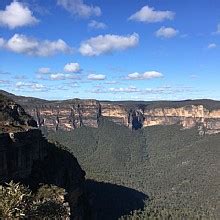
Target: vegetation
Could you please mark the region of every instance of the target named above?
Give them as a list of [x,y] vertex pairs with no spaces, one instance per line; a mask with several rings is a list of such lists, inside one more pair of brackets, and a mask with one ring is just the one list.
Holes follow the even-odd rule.
[[0,218],[6,219],[23,218],[32,218],[36,219],[36,218],[40,219],[47,218],[69,218],[70,214],[70,210],[68,204],[69,203],[65,203],[64,197],[66,193],[64,189],[51,185],[42,185],[35,194],[29,188],[23,185],[18,183],[11,182],[4,185],[4,186],[0,185]]
[[102,103],[106,103],[117,104],[125,106],[128,109],[135,109],[135,107],[144,108],[145,110],[159,108],[176,108],[185,107],[193,105],[197,106],[198,105],[203,105],[206,109],[211,110],[220,109],[220,102],[218,101],[213,100],[209,99],[199,99],[195,100],[191,100],[173,101],[111,101],[113,102],[105,101],[100,102]]
[[177,207],[173,204],[166,206],[160,204],[164,202],[163,201],[154,199],[154,200],[148,202],[147,201],[143,210],[137,210],[133,211],[130,215],[126,215],[119,218],[119,220],[154,220],[158,219],[167,220],[176,220],[181,219],[181,220],[185,219],[190,220],[212,219],[216,219],[214,215],[207,210],[203,208],[193,209],[195,208],[189,207],[185,207],[183,208]]
[[[219,179],[217,173],[219,166],[219,153],[220,134],[200,136],[196,128],[183,130],[179,125],[149,127],[136,131],[132,131],[125,127],[121,126],[102,118],[99,129],[83,127],[70,132],[58,131],[57,133],[49,132],[48,137],[59,142],[67,147],[78,159],[83,168],[86,172],[88,178],[99,181],[102,181],[127,187],[142,192],[153,200],[144,210],[135,212],[137,215],[145,215],[155,209],[158,215],[166,213],[167,216],[173,215],[172,220],[177,216],[181,216],[186,219],[199,215],[197,214],[214,216],[217,220],[219,216],[218,205]],[[101,209],[102,211],[107,213],[107,209]]]

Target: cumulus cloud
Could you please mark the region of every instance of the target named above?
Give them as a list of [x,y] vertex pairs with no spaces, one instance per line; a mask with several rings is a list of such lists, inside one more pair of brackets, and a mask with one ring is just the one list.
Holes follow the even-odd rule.
[[44,91],[48,89],[43,85],[38,83],[27,82],[23,82],[21,81],[19,82],[18,82],[15,84],[16,88],[21,89],[26,89],[34,91]]
[[41,74],[47,74],[51,73],[51,72],[50,68],[46,67],[42,67],[38,69],[38,73]]
[[51,74],[50,77],[51,80],[60,80],[75,79],[79,79],[79,77],[75,75],[70,74],[56,73],[55,74]]
[[90,39],[86,41],[81,43],[79,50],[80,53],[85,56],[98,56],[105,53],[109,53],[115,51],[119,51],[134,47],[139,43],[139,35],[135,33],[131,34],[133,35],[122,36],[118,35],[109,35],[111,34],[104,35],[100,35],[96,37],[90,38]]
[[99,16],[101,15],[101,11],[100,7],[96,6],[89,5],[85,4],[83,0],[57,0],[57,4],[61,6],[72,14],[80,17],[87,18],[93,16]]
[[137,12],[129,17],[129,20],[132,20],[141,22],[152,23],[161,22],[165,20],[172,20],[174,18],[175,14],[174,12],[170,11],[157,11],[152,7],[150,7],[146,5],[147,6],[142,7],[140,11]]
[[217,47],[218,46],[214,43],[210,43],[207,48],[209,49],[213,49]]
[[127,79],[132,80],[143,80],[147,79],[146,80],[148,79],[159,78],[163,77],[163,74],[159,72],[155,71],[146,71],[148,72],[144,72],[143,74],[136,72],[129,74],[128,73]]
[[106,29],[107,27],[107,25],[105,23],[96,21],[94,20],[93,20],[88,23],[88,27],[94,29]]
[[88,79],[91,80],[105,80],[106,78],[106,76],[101,74],[90,74],[89,76],[88,74]]
[[160,29],[155,32],[155,35],[158,37],[167,38],[171,38],[176,36],[179,32],[179,31],[171,27],[166,27],[164,26],[160,28]]
[[70,73],[75,73],[80,72],[81,68],[80,70],[80,66],[79,63],[67,63],[64,67],[64,71]]
[[38,23],[38,19],[36,19],[33,15],[32,11],[26,6],[20,2],[14,1],[9,4],[11,5],[6,6],[5,10],[0,10],[0,26],[6,26],[10,28],[11,29],[15,29],[13,28],[19,27],[31,25]]
[[55,40],[57,41],[52,41],[46,40],[42,41],[32,38],[30,38],[24,35],[20,34],[16,34],[8,40],[0,40],[0,47],[16,53],[20,53],[29,55],[40,56],[50,56],[54,55],[58,53],[66,53],[71,51],[71,48],[61,39]]

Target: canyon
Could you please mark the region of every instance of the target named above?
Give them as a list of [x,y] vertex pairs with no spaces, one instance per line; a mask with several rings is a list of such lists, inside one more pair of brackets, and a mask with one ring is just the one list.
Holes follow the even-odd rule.
[[112,101],[84,100],[77,99],[58,101],[50,101],[29,97],[17,96],[0,90],[0,93],[4,94],[14,100],[22,106],[28,114],[30,114],[36,121],[38,127],[44,127],[50,130],[71,130],[83,126],[98,127],[100,117],[105,117],[117,123],[128,127],[132,129],[137,129],[149,126],[160,125],[165,125],[180,124],[185,129],[197,126],[201,134],[208,133],[206,134],[220,133],[220,102],[212,100],[196,100],[174,101],[117,101]]

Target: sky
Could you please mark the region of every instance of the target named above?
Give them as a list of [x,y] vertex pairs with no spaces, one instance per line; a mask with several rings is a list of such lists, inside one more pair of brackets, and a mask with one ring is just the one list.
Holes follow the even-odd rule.
[[40,0],[0,0],[0,89],[19,95],[30,96],[51,100],[56,99],[70,99],[74,98],[106,100],[177,100],[206,98],[220,100],[220,0],[186,0],[182,1],[170,0]]

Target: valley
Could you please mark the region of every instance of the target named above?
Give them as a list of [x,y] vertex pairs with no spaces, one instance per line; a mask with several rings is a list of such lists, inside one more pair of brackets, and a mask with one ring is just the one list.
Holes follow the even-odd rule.
[[[86,180],[83,184],[85,188],[84,195],[88,219],[100,220],[123,219],[147,219],[152,217],[171,216],[172,220],[184,217],[194,219],[198,216],[202,216],[206,219],[219,219],[219,168],[220,154],[219,150],[220,134],[213,132],[209,132],[199,123],[186,128],[180,123],[149,126],[142,126],[138,129],[130,127],[126,124],[120,123],[118,118],[121,114],[117,113],[117,118],[105,116],[105,111],[100,111],[96,121],[96,127],[91,124],[83,124],[84,118],[82,113],[82,124],[71,129],[64,129],[59,124],[57,128],[46,123],[39,126],[39,121],[35,123],[31,116],[27,115],[21,106],[14,103],[10,99],[13,95],[8,95],[10,106],[6,98],[2,105],[2,127],[3,136],[6,137],[5,133],[13,130],[15,142],[12,146],[18,147],[18,155],[27,154],[25,148],[27,144],[32,144],[31,139],[36,141],[42,149],[31,153],[32,163],[37,159],[38,152],[44,152],[49,155],[40,156],[41,161],[36,168],[32,167],[22,171],[7,178],[16,180],[16,176],[21,178],[21,173],[26,179],[28,175],[28,183],[35,182],[33,178],[46,182],[55,183],[62,187],[73,180],[66,178],[67,172],[65,162],[59,156],[59,150],[49,150],[43,137],[58,146],[62,146],[63,150],[75,156],[85,173]],[[30,106],[23,105],[26,110],[44,108],[35,99]],[[33,139],[27,132],[39,132],[37,125],[43,134]],[[43,121],[54,120],[53,107]],[[133,115],[133,124],[140,120],[146,120],[138,116]],[[57,157],[55,168],[49,164]],[[15,100],[24,100],[28,98],[14,96]],[[94,120],[88,117],[86,121],[93,124]],[[4,146],[9,142],[0,137]],[[59,175],[55,175],[55,169],[60,170]],[[2,178],[7,174],[2,169]],[[87,111],[91,113],[87,104]],[[131,102],[128,109],[132,109]],[[35,126],[34,131],[30,123]],[[22,143],[27,139],[29,143]],[[9,158],[3,154],[2,158]],[[40,171],[41,168],[46,170],[44,172]],[[5,131],[6,125],[10,127]],[[36,115],[32,112],[33,119]],[[96,103],[96,107],[101,105]],[[137,106],[137,102],[132,104]],[[24,140],[20,140],[19,135]],[[128,102],[124,108],[128,106]],[[65,189],[69,190],[69,186]]]

